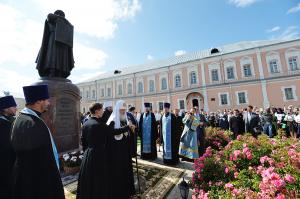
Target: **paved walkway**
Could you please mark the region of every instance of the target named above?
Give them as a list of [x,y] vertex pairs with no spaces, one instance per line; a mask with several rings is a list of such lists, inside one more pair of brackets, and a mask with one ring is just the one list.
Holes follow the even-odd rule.
[[[193,167],[193,163],[187,162],[181,162],[177,165],[173,167],[178,168],[186,170],[185,171],[183,175],[183,176],[187,182],[190,180],[191,180],[193,171],[194,171]],[[179,190],[178,185],[182,180],[181,178],[177,184],[171,191],[166,198],[167,199],[181,199],[180,191]],[[158,151],[158,157],[155,161],[151,161],[158,164],[165,165],[163,164],[162,153],[162,147],[159,153]],[[191,199],[191,195],[192,191],[190,188],[189,195],[189,199]],[[138,154],[140,154],[139,152],[138,150]]]
[[[179,162],[179,164],[175,166],[169,167],[171,166],[167,166],[169,168],[174,168],[183,169],[184,171],[183,177],[184,177],[187,182],[191,179],[193,171],[193,163],[187,162]],[[175,185],[166,198],[167,199],[181,199],[180,190],[179,192],[178,184],[183,180],[181,179],[180,179],[176,186]],[[160,152],[158,152],[158,157],[155,161],[151,161],[139,160],[142,162],[147,164],[148,163],[151,165],[153,163],[165,166],[163,163],[162,154],[163,156],[162,151]],[[78,176],[78,174],[74,174],[76,175],[67,176],[63,176],[62,179],[64,185],[70,184],[71,183],[77,180]],[[191,199],[191,196],[192,190],[190,190],[189,195],[189,199]],[[139,154],[140,154],[139,150],[138,153]]]

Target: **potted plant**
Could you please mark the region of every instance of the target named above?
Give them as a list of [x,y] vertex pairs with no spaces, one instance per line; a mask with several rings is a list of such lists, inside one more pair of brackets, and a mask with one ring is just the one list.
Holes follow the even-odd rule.
[[64,170],[64,171],[67,175],[74,174],[78,172],[79,172],[81,163],[83,158],[83,151],[75,151],[71,152],[63,154],[62,159],[62,163]]

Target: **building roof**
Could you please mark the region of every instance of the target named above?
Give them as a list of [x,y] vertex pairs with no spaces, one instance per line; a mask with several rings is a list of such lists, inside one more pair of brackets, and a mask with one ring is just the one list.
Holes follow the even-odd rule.
[[125,67],[118,69],[122,71],[120,74],[114,74],[114,71],[110,71],[94,77],[88,79],[80,83],[84,83],[108,78],[113,77],[123,76],[135,73],[140,72],[146,71],[159,68],[171,66],[188,62],[202,59],[215,56],[246,50],[261,47],[268,46],[281,43],[299,40],[298,38],[294,40],[270,40],[248,41],[244,41],[227,45],[216,47],[219,51],[218,53],[211,54],[211,50],[214,48],[194,52],[188,53],[182,55],[176,56],[161,60],[157,60],[145,63],[140,65],[130,66]]

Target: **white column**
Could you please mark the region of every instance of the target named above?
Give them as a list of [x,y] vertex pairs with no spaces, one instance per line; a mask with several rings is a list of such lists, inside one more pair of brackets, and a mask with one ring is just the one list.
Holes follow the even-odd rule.
[[141,97],[141,102],[142,100],[141,107],[142,105],[141,109],[143,113],[145,111],[144,108],[144,97]]
[[259,75],[261,82],[262,92],[263,100],[263,104],[264,108],[265,108],[269,107],[270,103],[269,102],[267,91],[266,85],[266,81],[264,76],[262,62],[261,53],[260,49],[257,49],[256,52],[257,59],[259,71]]
[[204,111],[208,112],[209,110],[208,103],[208,99],[206,87],[206,82],[205,71],[203,62],[202,61],[200,62],[201,72],[202,83],[203,87],[202,92],[204,99],[203,98],[204,102]]

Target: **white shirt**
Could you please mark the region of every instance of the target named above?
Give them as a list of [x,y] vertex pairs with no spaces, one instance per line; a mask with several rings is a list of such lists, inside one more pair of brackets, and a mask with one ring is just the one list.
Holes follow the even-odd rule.
[[294,115],[286,115],[284,119],[286,121],[290,122],[294,121],[295,118]]
[[156,121],[160,121],[161,117],[161,114],[160,113],[156,113],[155,116]]
[[300,114],[299,114],[295,117],[295,121],[299,124],[300,124]]

